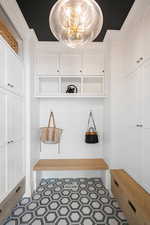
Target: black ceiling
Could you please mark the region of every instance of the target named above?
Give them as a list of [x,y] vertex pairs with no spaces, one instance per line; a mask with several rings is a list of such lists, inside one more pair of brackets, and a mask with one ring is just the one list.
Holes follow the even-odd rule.
[[[51,8],[57,0],[17,0],[17,2],[28,24],[30,28],[34,29],[36,33],[39,40],[40,41],[56,41],[55,37],[52,34],[49,27],[49,13]],[[95,41],[103,41],[104,38],[107,30],[117,30],[121,29],[122,26],[133,4],[135,0],[96,0],[97,2],[100,6],[103,12],[104,20],[104,22],[102,30],[100,34]]]

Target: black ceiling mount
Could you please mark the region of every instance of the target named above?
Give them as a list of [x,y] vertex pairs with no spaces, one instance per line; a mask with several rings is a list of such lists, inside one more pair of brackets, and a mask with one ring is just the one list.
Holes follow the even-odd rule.
[[[55,37],[53,35],[50,30],[49,25],[49,14],[52,7],[55,3],[58,0],[37,0],[39,1],[33,0],[17,0],[17,2],[30,28],[34,29],[38,38],[39,41],[56,41]],[[96,0],[96,1],[100,6],[103,12],[104,20],[104,22],[102,30],[98,37],[97,37],[95,41],[103,41],[104,38],[107,30],[120,30],[132,6],[135,0]]]

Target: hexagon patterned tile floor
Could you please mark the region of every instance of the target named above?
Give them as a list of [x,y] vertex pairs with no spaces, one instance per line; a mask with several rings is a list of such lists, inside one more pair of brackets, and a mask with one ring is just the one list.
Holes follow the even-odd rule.
[[78,178],[76,179],[42,179],[37,191],[33,194],[31,198],[24,198],[19,201],[15,209],[13,209],[12,214],[4,223],[4,225],[128,225],[123,213],[119,207],[117,201],[109,195],[108,190],[104,186],[100,178]]

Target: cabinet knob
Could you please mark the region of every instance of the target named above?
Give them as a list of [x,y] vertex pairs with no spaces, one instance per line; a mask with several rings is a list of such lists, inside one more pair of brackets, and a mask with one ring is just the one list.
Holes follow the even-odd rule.
[[59,72],[59,70],[56,71]]
[[140,61],[144,60],[143,59],[143,57],[140,57]]
[[140,60],[135,61],[138,63],[140,63]]
[[82,70],[80,70],[80,73],[82,73]]

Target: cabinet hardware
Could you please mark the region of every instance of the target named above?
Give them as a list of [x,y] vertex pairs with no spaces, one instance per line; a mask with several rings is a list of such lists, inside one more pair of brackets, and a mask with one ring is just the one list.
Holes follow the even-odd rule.
[[140,60],[135,61],[138,63],[140,63]]
[[119,187],[119,185],[117,181],[115,179],[114,182],[117,187]]
[[141,62],[143,59],[143,57],[140,57]]
[[135,126],[140,128],[144,126],[141,124],[138,124]]
[[0,208],[0,213],[1,215],[2,211]]
[[135,213],[136,213],[136,209],[130,200],[129,202],[128,200],[128,203],[130,207],[133,211]]
[[80,73],[82,73],[82,70],[80,70]]
[[59,70],[56,71],[59,72]]
[[20,186],[16,189],[16,193],[18,193],[20,191],[21,187]]
[[12,142],[10,141],[6,142],[9,144]]
[[15,86],[13,85],[9,83],[8,82],[8,86],[12,88]]
[[12,141],[11,139],[10,143],[14,143],[13,139]]

